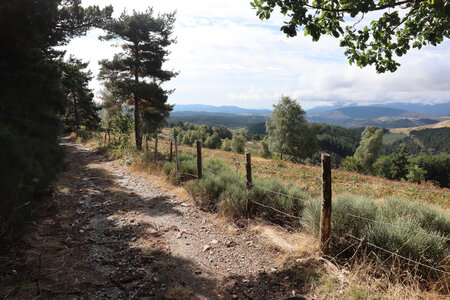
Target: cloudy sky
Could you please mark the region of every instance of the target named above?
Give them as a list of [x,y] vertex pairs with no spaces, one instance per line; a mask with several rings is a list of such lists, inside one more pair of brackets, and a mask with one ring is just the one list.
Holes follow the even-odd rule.
[[[185,104],[234,105],[251,108],[271,108],[281,95],[293,96],[306,109],[321,105],[330,105],[337,102],[368,104],[396,102],[441,103],[450,101],[450,44],[448,40],[437,47],[428,47],[418,51],[414,50],[399,60],[402,65],[396,73],[377,74],[372,67],[362,69],[348,64],[338,40],[325,36],[315,43],[301,33],[295,38],[287,38],[279,29],[283,21],[282,16],[275,14],[270,20],[260,21],[249,4],[250,0],[197,0],[193,1],[177,0],[83,0],[83,5],[113,5],[115,11],[114,16],[118,16],[124,9],[142,11],[151,6],[157,12],[178,11],[174,34],[178,42],[171,47],[171,53],[165,67],[179,71],[179,75],[165,86],[177,89],[169,98],[170,103]],[[112,57],[117,48],[108,43],[98,41],[100,30],[93,30],[83,37],[74,40],[67,46],[67,52],[89,62],[94,76],[98,73],[98,60]],[[102,87],[96,79],[90,86],[98,93]]]

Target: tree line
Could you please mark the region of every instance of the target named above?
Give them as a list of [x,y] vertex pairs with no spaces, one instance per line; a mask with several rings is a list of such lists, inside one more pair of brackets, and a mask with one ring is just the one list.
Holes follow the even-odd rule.
[[[64,156],[63,149],[59,146],[58,137],[64,132],[75,132],[78,137],[89,131],[104,129],[108,132],[130,134],[130,123],[134,128],[137,148],[142,149],[142,134],[155,134],[163,126],[172,106],[166,104],[168,96],[172,91],[163,89],[160,85],[176,76],[178,72],[162,69],[169,53],[167,47],[176,41],[172,36],[175,13],[161,14],[156,15],[151,8],[143,12],[122,13],[117,19],[112,18],[113,6],[101,7],[95,6],[83,7],[80,0],[18,0],[14,1],[3,1],[0,7],[1,38],[0,61],[3,70],[0,74],[0,191],[2,198],[0,205],[0,238],[6,237],[11,230],[30,216],[38,200],[49,191],[49,184],[60,167]],[[87,70],[88,64],[72,56],[65,60],[65,52],[56,48],[66,45],[75,37],[83,35],[92,28],[102,28],[106,33],[101,40],[117,40],[123,50],[111,60],[102,60],[99,78],[103,81],[105,88],[102,94],[104,104],[102,108],[94,102],[94,92],[87,87],[93,75]],[[98,114],[102,109],[102,120]]]
[[[233,132],[233,138],[218,135],[210,126],[184,123],[172,129],[172,135],[177,136],[179,141],[192,146],[196,140],[202,140],[207,148],[220,149],[241,153],[245,151],[246,141],[253,140],[259,141],[259,149],[257,154],[266,158],[275,158],[316,165],[320,163],[320,152],[327,152],[331,154],[334,167],[340,167],[346,170],[383,177],[394,180],[401,180],[414,182],[431,181],[443,187],[448,187],[449,181],[448,175],[450,170],[450,155],[448,149],[449,129],[445,128],[416,131],[412,131],[409,137],[403,138],[391,145],[383,145],[383,136],[386,130],[372,126],[364,128],[349,129],[334,125],[309,123],[305,120],[305,113],[298,102],[283,95],[275,106],[270,120],[265,123],[255,123]],[[211,144],[212,136],[216,142]],[[415,151],[418,146],[422,151]]]

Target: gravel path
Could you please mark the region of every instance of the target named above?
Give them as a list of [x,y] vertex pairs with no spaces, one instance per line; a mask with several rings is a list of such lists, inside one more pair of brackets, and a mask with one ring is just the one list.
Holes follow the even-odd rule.
[[[0,253],[8,259],[0,265],[5,273],[0,282],[6,286],[0,296],[25,299],[196,299],[283,299],[302,289],[288,271],[276,270],[276,251],[259,236],[222,221],[213,214],[202,211],[188,203],[183,202],[175,196],[161,191],[145,178],[135,173],[131,173],[117,161],[111,161],[84,146],[64,140],[63,144],[67,151],[68,163],[66,171],[61,174],[57,184],[57,191],[41,210],[34,231],[26,236],[19,248],[12,248],[6,253]],[[303,299],[299,296],[291,299]]]

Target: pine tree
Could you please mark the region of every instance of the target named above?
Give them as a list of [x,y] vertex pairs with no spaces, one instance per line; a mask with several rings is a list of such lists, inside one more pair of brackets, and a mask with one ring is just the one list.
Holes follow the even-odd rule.
[[[2,68],[0,77],[0,237],[17,223],[29,216],[35,201],[46,189],[62,160],[63,153],[59,146],[57,137],[62,131],[61,116],[65,111],[66,96],[62,87],[62,78],[60,60],[63,53],[55,50],[56,46],[65,45],[72,37],[82,34],[94,26],[100,25],[112,12],[112,7],[101,10],[97,7],[82,8],[79,1],[47,0],[15,0],[13,1],[2,1],[0,7],[0,64]],[[25,207],[22,203],[28,203]],[[18,213],[18,207],[22,207]]]
[[172,108],[172,106],[166,104],[170,91],[162,89],[161,84],[176,76],[176,72],[163,70],[162,65],[167,60],[168,52],[167,47],[176,41],[171,37],[175,20],[174,13],[159,15],[155,17],[151,8],[143,13],[134,11],[130,16],[123,12],[119,18],[109,23],[104,28],[108,32],[102,39],[106,40],[121,39],[123,52],[115,55],[113,59],[101,61],[101,70],[99,78],[104,81],[106,88],[123,102],[134,108],[136,145],[138,150],[142,150],[142,118],[147,118],[146,127],[154,125],[158,127],[160,123]]
[[99,128],[100,118],[98,114],[99,107],[93,102],[94,95],[88,86],[89,82],[92,78],[91,71],[83,71],[88,67],[88,63],[83,63],[82,61],[71,56],[68,61],[62,64],[63,74],[63,79],[62,83],[67,95],[67,105],[64,122],[66,131],[75,131],[78,138],[80,125],[84,125],[89,130],[94,130]]
[[406,148],[402,147],[400,151],[394,155],[392,162],[392,165],[390,169],[391,175],[393,179],[397,180],[406,179],[408,174],[408,161],[406,155]]

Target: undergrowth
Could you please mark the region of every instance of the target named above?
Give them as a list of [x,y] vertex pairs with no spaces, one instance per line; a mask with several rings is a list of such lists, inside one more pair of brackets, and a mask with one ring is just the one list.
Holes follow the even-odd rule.
[[305,201],[310,197],[308,193],[300,190],[291,184],[283,184],[273,179],[259,178],[255,179],[253,187],[248,191],[246,185],[246,180],[242,174],[237,173],[233,170],[224,162],[218,159],[211,159],[205,163],[205,169],[203,178],[198,181],[193,181],[186,184],[186,188],[198,204],[202,207],[211,209],[226,217],[235,218],[246,215],[247,211],[247,200],[251,206],[252,213],[266,219],[279,222],[285,219],[285,216],[274,210],[261,207],[256,202],[263,205],[272,207],[280,211],[297,216],[300,215]]
[[[365,196],[356,196],[352,194],[341,194],[333,197],[331,224],[332,237],[330,255],[343,262],[350,262],[352,257],[355,264],[376,265],[379,271],[374,271],[374,275],[401,273],[405,276],[412,274],[430,286],[431,283],[439,285],[439,290],[448,283],[444,275],[394,256],[373,246],[376,245],[405,257],[450,272],[450,252],[448,238],[450,234],[450,217],[447,211],[431,204],[395,197],[389,197],[379,200]],[[196,156],[189,153],[179,154],[180,169],[178,173],[174,162],[168,162],[168,155],[160,154],[160,161],[156,165],[152,151],[137,155],[125,147],[110,146],[103,149],[107,154],[124,157],[129,154],[134,156],[135,162],[153,170],[161,170],[174,185],[183,185],[198,206],[208,210],[214,211],[227,218],[232,219],[247,217],[247,203],[251,204],[251,212],[255,216],[284,225],[298,224],[296,220],[276,211],[300,217],[304,220],[301,224],[306,230],[315,236],[319,236],[321,199],[290,184],[265,177],[254,178],[252,189],[247,190],[245,175],[232,169],[228,162],[215,158],[204,161],[203,178],[198,181],[195,177],[197,173]],[[448,294],[448,286],[442,290]],[[259,204],[273,208],[262,207]]]
[[[332,236],[331,243],[332,255],[342,258],[353,257],[357,251],[361,255],[376,254],[376,259],[387,261],[396,259],[393,255],[376,248],[373,244],[408,258],[448,271],[450,270],[450,252],[447,239],[450,235],[450,217],[446,211],[427,204],[394,197],[384,199],[381,203],[366,197],[358,197],[348,194],[342,194],[333,198],[333,203],[331,220]],[[308,231],[318,237],[321,205],[321,199],[316,198],[306,204],[304,211],[305,225]],[[430,269],[414,264],[409,264],[404,260],[398,260],[406,267],[416,268],[430,275]],[[352,237],[357,237],[365,242],[361,243]]]

